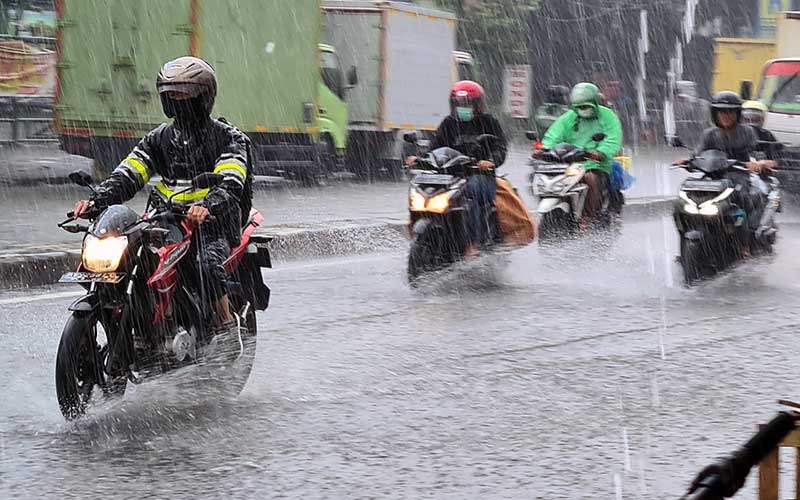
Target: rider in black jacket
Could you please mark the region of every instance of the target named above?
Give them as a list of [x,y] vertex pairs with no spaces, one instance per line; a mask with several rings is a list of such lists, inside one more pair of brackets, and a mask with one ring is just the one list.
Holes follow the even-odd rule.
[[[468,244],[464,254],[468,257],[479,255],[479,246],[482,241],[486,224],[486,216],[495,200],[497,186],[494,170],[505,162],[507,153],[507,140],[499,122],[493,115],[485,111],[484,90],[480,85],[472,81],[462,81],[456,83],[451,90],[450,99],[451,113],[440,124],[430,145],[431,150],[446,146],[455,147],[475,139],[481,135],[488,134],[496,136],[497,140],[493,141],[486,146],[484,151],[480,151],[478,166],[481,172],[468,177],[466,189],[466,194],[470,208],[467,223]],[[407,164],[412,165],[416,160],[416,156],[407,158]]]
[[[130,200],[156,173],[162,177],[154,188],[164,201],[174,193],[191,186],[192,179],[201,173],[212,172],[224,175],[224,181],[211,189],[199,189],[176,195],[172,202],[188,206],[188,222],[199,227],[192,246],[200,255],[200,269],[204,291],[213,305],[221,331],[229,331],[237,324],[229,308],[223,264],[239,241],[243,219],[249,211],[251,194],[249,174],[249,143],[247,137],[238,129],[210,117],[217,91],[216,77],[213,68],[203,60],[192,57],[181,57],[165,64],[159,73],[156,84],[166,116],[174,119],[172,124],[162,124],[145,136],[109,177],[96,188],[97,194],[90,199],[77,202],[74,211],[77,217],[93,208],[98,209]],[[191,276],[193,269],[182,269],[182,274]],[[182,261],[190,264],[195,260],[188,257]],[[216,220],[206,220],[212,214]]]

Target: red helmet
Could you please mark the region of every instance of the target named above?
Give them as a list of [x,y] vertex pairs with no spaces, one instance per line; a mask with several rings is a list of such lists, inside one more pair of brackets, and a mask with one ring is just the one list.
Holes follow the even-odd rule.
[[474,81],[464,80],[454,84],[450,93],[450,100],[451,112],[453,112],[457,106],[462,107],[472,107],[476,114],[482,113],[484,108],[484,91],[483,87]]

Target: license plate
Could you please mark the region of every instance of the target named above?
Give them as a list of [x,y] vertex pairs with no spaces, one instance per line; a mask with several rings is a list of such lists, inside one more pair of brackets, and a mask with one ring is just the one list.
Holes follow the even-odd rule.
[[59,280],[60,283],[90,283],[94,282],[99,283],[106,283],[115,284],[120,282],[124,279],[125,275],[124,273],[103,273],[81,272],[70,272],[63,275]]
[[450,175],[442,174],[420,174],[413,178],[414,182],[418,184],[433,185],[451,185],[454,181],[454,177]]

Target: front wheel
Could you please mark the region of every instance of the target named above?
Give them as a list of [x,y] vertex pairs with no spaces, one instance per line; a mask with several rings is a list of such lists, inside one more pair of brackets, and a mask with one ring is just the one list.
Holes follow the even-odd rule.
[[409,253],[408,262],[408,267],[407,271],[409,283],[414,284],[419,277],[425,272],[434,268],[434,252],[430,245],[421,238],[417,237],[412,241]]
[[681,251],[680,259],[684,274],[685,281],[687,285],[691,285],[700,280],[703,276],[703,254],[701,246],[698,242],[684,238],[681,239],[680,253]]
[[572,215],[557,209],[542,215],[539,225],[539,237],[540,241],[569,237],[574,235],[577,229],[577,225]]
[[95,330],[96,319],[90,316],[84,316],[73,315],[67,322],[63,330],[56,357],[55,378],[56,393],[60,409],[66,420],[72,420],[78,418],[84,414],[91,398],[94,385],[98,383],[99,353],[95,337]]

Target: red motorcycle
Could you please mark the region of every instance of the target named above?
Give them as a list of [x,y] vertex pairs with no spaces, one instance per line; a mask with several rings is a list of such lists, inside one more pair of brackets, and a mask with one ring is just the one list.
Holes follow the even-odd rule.
[[[198,380],[218,387],[228,394],[238,395],[248,379],[256,353],[257,328],[255,311],[268,308],[271,290],[263,283],[261,268],[271,268],[269,238],[253,234],[264,218],[253,208],[242,232],[241,242],[224,265],[229,277],[228,294],[240,328],[234,348],[222,356],[222,347],[212,331],[214,316],[210,303],[204,298],[200,272],[179,274],[179,264],[191,250],[194,227],[186,222],[186,207],[173,204],[173,197],[191,190],[208,189],[222,181],[222,175],[206,173],[194,179],[191,186],[175,193],[166,202],[152,194],[143,216],[122,204],[85,214],[91,225],[80,224],[71,211],[59,227],[71,233],[85,233],[79,270],[61,276],[60,282],[80,284],[88,292],[69,306],[71,314],[63,330],[56,359],[55,379],[58,402],[65,419],[74,419],[84,414],[96,386],[110,397],[123,395],[128,382],[139,383],[150,377],[194,365],[210,371],[205,379],[197,372]],[[91,177],[82,171],[69,175],[72,182],[92,189]]]

